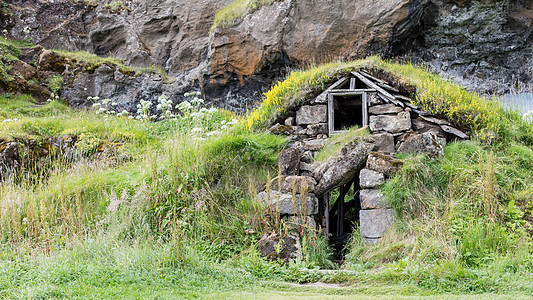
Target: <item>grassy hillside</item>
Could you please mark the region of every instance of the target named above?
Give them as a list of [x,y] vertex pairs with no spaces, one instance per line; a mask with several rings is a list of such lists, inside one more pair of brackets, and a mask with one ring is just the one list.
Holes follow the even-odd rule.
[[[204,108],[198,101],[179,106],[178,116],[158,122],[98,114],[94,111],[74,111],[58,100],[39,105],[27,96],[3,95],[0,99],[0,130],[3,141],[14,140],[22,146],[31,139],[44,146],[49,141],[75,136],[82,142],[76,145],[75,156],[68,159],[60,153],[39,158],[35,164],[24,165],[18,176],[5,177],[0,186],[0,296],[7,298],[174,298],[262,296],[267,297],[304,295],[336,298],[340,295],[432,295],[477,295],[481,298],[494,294],[519,298],[533,295],[533,256],[531,242],[533,209],[533,125],[524,121],[520,115],[503,111],[499,106],[412,65],[384,61],[374,58],[346,63],[338,62],[294,72],[267,92],[262,105],[242,118],[224,110]],[[285,138],[264,132],[264,128],[291,105],[298,103],[344,74],[361,66],[388,71],[417,90],[415,103],[465,128],[474,138],[470,141],[450,143],[441,158],[432,161],[422,156],[402,156],[407,163],[400,173],[382,188],[398,214],[399,220],[380,246],[365,246],[358,235],[353,235],[342,272],[325,273],[318,268],[338,268],[330,259],[326,243],[320,236],[311,234],[304,242],[304,260],[287,265],[262,259],[254,248],[261,234],[284,228],[282,223],[269,219],[252,199],[257,190],[267,179],[277,175],[277,155],[286,143]],[[304,286],[296,284],[317,281],[351,284],[347,286]],[[334,151],[321,154],[323,160]]]

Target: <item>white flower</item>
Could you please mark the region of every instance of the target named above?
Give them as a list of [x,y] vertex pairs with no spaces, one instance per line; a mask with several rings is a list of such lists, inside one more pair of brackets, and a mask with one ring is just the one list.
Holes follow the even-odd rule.
[[195,133],[202,132],[203,129],[199,127],[196,127],[192,129],[191,132],[191,133]]
[[208,112],[211,114],[213,114],[219,111],[218,110],[218,109],[214,107],[211,107]]

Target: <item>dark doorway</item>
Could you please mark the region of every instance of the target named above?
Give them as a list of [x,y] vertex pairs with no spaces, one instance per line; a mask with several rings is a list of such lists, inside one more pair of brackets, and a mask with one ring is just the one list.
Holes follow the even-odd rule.
[[359,197],[360,186],[359,185],[359,178],[357,175],[352,181],[334,190],[329,192],[329,223],[330,243],[335,253],[337,259],[343,259],[345,246],[354,229],[355,225],[359,223],[359,213],[361,209]]
[[345,130],[357,125],[363,127],[363,95],[362,94],[358,95],[340,96],[333,95],[333,106],[334,110],[333,123],[333,127],[335,131]]

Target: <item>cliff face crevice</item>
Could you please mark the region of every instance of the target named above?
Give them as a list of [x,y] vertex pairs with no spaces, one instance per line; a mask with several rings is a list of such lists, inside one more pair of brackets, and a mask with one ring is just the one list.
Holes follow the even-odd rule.
[[177,87],[170,90],[178,94],[189,86],[201,88],[208,100],[235,108],[242,108],[257,100],[263,91],[290,67],[341,58],[350,59],[376,54],[388,57],[403,56],[413,61],[426,64],[442,75],[448,76],[472,90],[485,93],[502,93],[518,89],[530,89],[533,81],[533,3],[523,0],[506,1],[488,0],[463,1],[459,0],[385,0],[381,1],[359,0],[320,1],[316,0],[294,0],[278,1],[254,11],[229,28],[218,28],[210,34],[210,29],[217,12],[233,1],[228,0],[173,1],[169,0],[85,1],[61,0],[14,0],[0,9],[0,30],[6,30],[8,37],[32,42],[49,48],[91,52],[101,56],[111,56],[124,59],[127,64],[140,67],[160,66],[177,79]]

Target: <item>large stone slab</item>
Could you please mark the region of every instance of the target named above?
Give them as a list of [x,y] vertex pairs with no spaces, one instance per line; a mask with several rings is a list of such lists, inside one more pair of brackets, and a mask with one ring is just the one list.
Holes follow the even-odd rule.
[[271,180],[271,184],[270,185],[272,190],[285,192],[290,193],[294,192],[299,193],[302,189],[302,185],[308,193],[313,193],[317,184],[316,180],[312,177],[308,176],[282,176],[275,177],[275,178]]
[[373,188],[378,186],[384,183],[385,181],[385,177],[383,173],[382,173],[367,169],[363,169],[360,173],[359,180],[360,178],[360,187],[364,189]]
[[265,190],[257,195],[257,200],[265,206],[272,210],[276,211],[281,214],[294,215],[312,215],[318,213],[318,198],[310,192],[305,199],[299,194],[294,196],[290,193],[286,193],[275,191],[271,191],[268,193]]
[[327,170],[324,173],[316,189],[317,195],[321,195],[334,188],[338,187],[351,181],[354,177],[364,166],[369,154],[376,146],[372,143],[368,143],[361,140],[359,143],[342,155],[342,158],[338,161],[334,158],[335,163],[328,166]]
[[319,123],[315,124],[312,124],[307,126],[306,133],[307,135],[312,136],[316,136],[320,134],[327,134],[328,132],[328,124],[326,123]]
[[404,131],[411,130],[411,118],[409,112],[401,112],[394,116],[386,115],[370,116],[370,120],[369,125],[371,132],[378,132],[385,131],[391,133],[398,133]]
[[303,142],[303,146],[304,150],[309,151],[317,151],[322,149],[325,145],[327,141],[327,139],[311,139],[309,140],[304,140]]
[[435,133],[431,132],[424,132],[426,133],[418,134],[414,135],[406,139],[398,148],[398,152],[413,153],[424,153],[433,158],[437,157],[443,154],[443,145],[441,145],[441,139],[439,139]]
[[318,123],[323,123],[327,122],[327,105],[305,105],[298,110],[296,114],[296,123],[299,125],[306,125]]
[[283,150],[280,154],[279,161],[281,175],[298,175],[300,167],[300,150],[294,148],[290,149]]
[[442,128],[438,125],[431,122],[429,122],[425,120],[420,117],[413,119],[412,125],[413,123],[413,130],[419,133],[432,132],[436,134],[437,136],[442,137],[446,137],[446,134]]
[[361,209],[366,210],[366,209],[370,209],[389,208],[390,206],[389,204],[385,202],[384,197],[384,196],[379,190],[375,189],[364,189],[360,191],[360,197]]
[[400,169],[404,162],[400,160],[391,156],[376,152],[371,152],[368,157],[366,168],[378,172],[382,173],[389,177],[391,177]]
[[370,135],[374,138],[377,149],[377,151],[383,153],[390,154],[395,152],[395,143],[394,136],[390,133],[386,132],[384,133],[374,134]]
[[403,108],[400,107],[393,104],[385,104],[383,105],[378,105],[369,107],[369,113],[374,115],[387,114],[396,114],[403,111]]
[[294,261],[302,258],[302,251],[300,241],[298,236],[294,235],[281,236],[278,234],[274,233],[269,236],[265,235],[258,241],[258,251],[262,256],[274,261],[282,260],[287,263]]
[[365,238],[375,239],[383,236],[389,228],[393,225],[394,221],[394,213],[392,209],[387,209],[360,210],[360,227],[361,235]]

